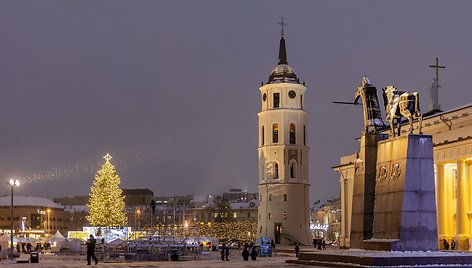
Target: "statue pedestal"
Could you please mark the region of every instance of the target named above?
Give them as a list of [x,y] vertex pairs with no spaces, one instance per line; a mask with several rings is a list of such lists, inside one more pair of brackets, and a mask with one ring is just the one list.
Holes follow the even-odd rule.
[[434,176],[432,135],[414,135],[396,137],[378,143],[377,165],[375,193],[375,205],[373,214],[374,218],[372,239],[364,240],[364,248],[372,250],[413,251],[425,251],[438,250]]
[[376,169],[377,145],[380,140],[388,139],[388,135],[382,134],[363,134],[359,140],[360,144],[359,157],[356,167],[357,170],[354,175],[353,195],[352,204],[351,232],[350,237],[350,248],[363,248],[363,241],[372,237],[372,231],[375,189]]

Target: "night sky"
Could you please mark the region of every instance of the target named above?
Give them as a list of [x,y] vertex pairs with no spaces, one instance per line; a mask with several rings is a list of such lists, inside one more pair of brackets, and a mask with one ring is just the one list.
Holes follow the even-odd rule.
[[[156,195],[221,193],[232,187],[257,192],[258,174],[257,142],[258,138],[257,114],[260,110],[259,86],[277,63],[280,26],[276,24],[284,16],[288,63],[309,88],[305,97],[305,109],[310,113],[309,126],[311,201],[339,196],[339,175],[330,168],[338,164],[340,156],[355,152],[358,147],[356,140],[362,130],[362,107],[335,104],[331,101],[351,101],[363,75],[367,75],[377,89],[393,84],[400,90],[419,91],[423,113],[428,103],[426,89],[431,86],[435,71],[428,67],[438,57],[446,69],[440,71],[440,103],[444,111],[472,102],[470,82],[472,71],[472,1],[0,1],[0,180],[18,177],[23,183],[16,193],[50,198],[89,194],[94,175],[104,160],[102,156],[109,152],[122,180],[122,188],[150,188]],[[0,194],[9,194],[9,187],[0,187]]]

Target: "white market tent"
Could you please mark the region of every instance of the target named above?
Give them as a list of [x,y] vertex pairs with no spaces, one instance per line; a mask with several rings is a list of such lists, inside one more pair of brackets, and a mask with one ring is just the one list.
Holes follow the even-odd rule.
[[48,240],[51,242],[57,242],[62,241],[67,239],[61,234],[59,230],[57,230],[55,234]]

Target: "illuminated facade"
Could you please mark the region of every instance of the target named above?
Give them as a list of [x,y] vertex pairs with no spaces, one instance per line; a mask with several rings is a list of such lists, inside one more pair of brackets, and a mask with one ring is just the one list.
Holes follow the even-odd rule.
[[[14,226],[13,227],[15,235],[19,237],[30,237],[37,238],[52,235],[58,231],[66,235],[70,224],[69,213],[65,212],[63,207],[45,198],[26,196],[14,196],[13,221]],[[6,233],[10,233],[11,218],[10,214],[11,202],[10,196],[2,196],[0,199],[0,231]]]
[[341,220],[340,199],[336,198],[322,203],[319,201],[317,201],[312,209],[311,214],[311,218],[310,229],[312,233],[312,238],[320,238],[324,239],[328,242],[338,244],[339,240],[341,224]]
[[308,173],[309,149],[307,141],[308,113],[304,111],[304,96],[306,89],[305,85],[300,83],[294,71],[287,63],[284,35],[282,31],[280,42],[278,65],[272,71],[269,77],[268,83],[260,87],[262,111],[258,113],[259,129],[259,144],[258,148],[259,168],[259,200],[257,237],[270,237],[275,243],[287,245],[297,243],[308,245],[312,239],[309,229],[310,212],[309,203],[309,184]]
[[[456,243],[456,249],[465,250],[472,250],[472,166],[472,104],[452,110],[425,117],[423,121],[423,133],[433,135],[433,141],[437,214],[438,240],[439,249],[443,248],[442,240],[446,239],[449,243],[453,238]],[[333,168],[340,173],[342,221],[340,243],[342,247],[349,248],[349,238],[351,222],[352,200],[352,192],[356,154],[342,157],[340,161],[340,165]]]

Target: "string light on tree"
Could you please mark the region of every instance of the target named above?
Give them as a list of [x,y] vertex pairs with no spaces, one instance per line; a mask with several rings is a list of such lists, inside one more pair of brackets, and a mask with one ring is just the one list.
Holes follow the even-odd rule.
[[127,218],[124,210],[125,210],[124,196],[120,187],[120,178],[115,168],[110,161],[112,158],[108,153],[103,157],[106,161],[101,167],[95,175],[95,179],[91,188],[89,203],[86,205],[89,209],[89,215],[86,217],[90,224],[94,226],[108,227],[121,226],[125,226],[127,223]]

